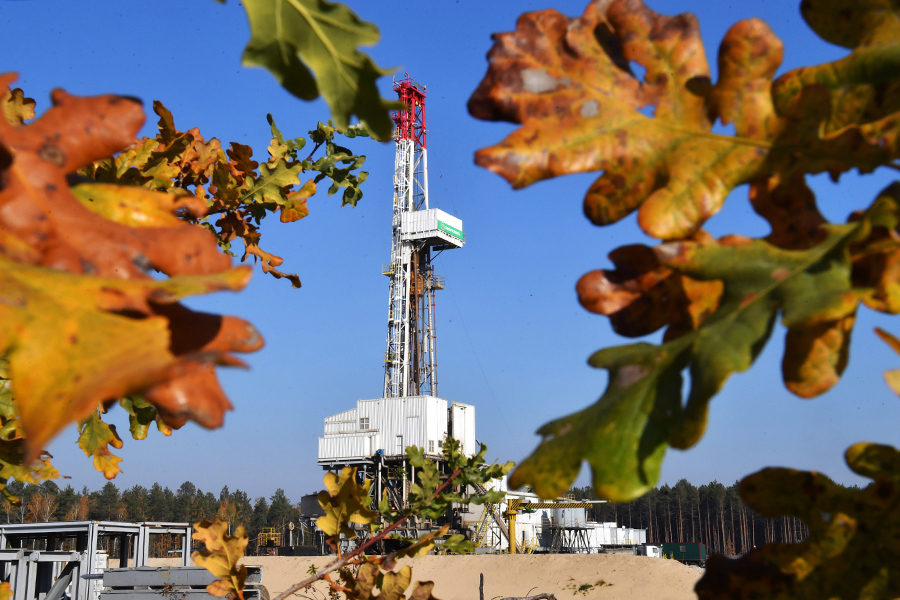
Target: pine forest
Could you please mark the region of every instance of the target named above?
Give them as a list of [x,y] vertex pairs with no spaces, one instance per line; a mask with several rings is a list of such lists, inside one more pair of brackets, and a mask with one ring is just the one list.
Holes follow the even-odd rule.
[[[154,482],[149,488],[140,485],[121,491],[113,482],[107,482],[100,490],[92,491],[85,487],[79,492],[70,485],[60,489],[52,480],[36,485],[10,482],[10,491],[23,499],[19,507],[0,500],[0,519],[7,523],[81,520],[194,522],[217,517],[225,519],[231,531],[243,524],[251,537],[248,552],[255,555],[257,535],[265,528],[272,528],[285,541],[289,540],[288,523],[300,523],[299,501],[291,501],[280,487],[269,497],[252,498],[240,488],[232,492],[226,485],[218,494],[201,490],[190,482],[185,482],[175,491]],[[627,503],[599,503],[589,510],[589,519],[598,522],[615,522],[620,526],[647,529],[647,543],[700,542],[706,544],[710,551],[732,556],[744,554],[757,546],[768,543],[792,543],[804,540],[808,533],[806,526],[797,518],[788,516],[764,518],[741,500],[738,481],[728,487],[716,481],[698,487],[682,478],[673,486],[666,484],[655,488],[642,497]],[[575,499],[597,499],[590,486],[573,488],[568,495]],[[299,526],[294,534],[297,545],[313,542],[310,533]],[[153,553],[163,557],[167,548],[159,547]],[[116,548],[109,548],[112,557],[116,557]]]

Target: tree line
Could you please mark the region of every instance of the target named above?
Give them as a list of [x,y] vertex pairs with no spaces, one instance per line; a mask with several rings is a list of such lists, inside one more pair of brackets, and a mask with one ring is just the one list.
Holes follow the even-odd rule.
[[[626,503],[600,503],[587,510],[589,518],[598,522],[615,522],[620,526],[647,529],[647,543],[701,542],[710,550],[732,556],[743,554],[760,545],[770,543],[793,543],[802,541],[808,536],[808,528],[798,518],[790,516],[764,518],[743,502],[739,492],[739,481],[727,486],[716,481],[698,487],[681,478],[674,486],[665,485],[654,488],[642,497]],[[570,496],[576,499],[598,500],[591,486],[570,489]]]
[[[190,482],[184,482],[175,492],[155,482],[149,489],[138,484],[121,492],[113,482],[107,482],[99,491],[90,491],[86,486],[79,492],[69,485],[62,489],[53,481],[47,481],[35,486],[10,480],[6,489],[21,500],[21,505],[15,506],[5,499],[0,500],[0,520],[10,523],[93,520],[138,522],[152,521],[193,523],[200,520],[221,517],[229,523],[229,534],[240,525],[245,526],[250,538],[248,552],[255,553],[259,533],[268,528],[281,535],[282,543],[287,546],[289,538],[289,523],[299,524],[299,503],[292,502],[280,487],[270,498],[258,497],[252,500],[247,493],[239,489],[232,492],[226,485],[218,494],[203,491]],[[296,544],[311,543],[308,532],[299,527],[291,533]]]
[[[226,485],[217,495],[200,489],[190,482],[184,482],[175,492],[155,482],[149,489],[138,484],[121,492],[113,482],[107,482],[99,491],[90,491],[86,486],[79,492],[69,485],[62,489],[52,480],[33,485],[10,481],[7,489],[22,500],[19,507],[0,499],[0,519],[8,523],[87,520],[189,522],[219,517],[227,520],[230,532],[242,524],[250,536],[249,553],[256,553],[258,535],[265,529],[280,535],[284,546],[292,535],[296,544],[314,543],[310,533],[299,526],[290,534],[288,524],[300,525],[299,503],[292,502],[280,487],[270,498],[258,497],[252,500],[247,493],[239,489],[232,492]],[[682,478],[673,486],[658,486],[642,497],[627,503],[598,503],[588,510],[588,519],[598,522],[615,522],[620,526],[647,529],[647,543],[701,542],[711,551],[732,555],[743,554],[756,546],[767,543],[792,543],[804,540],[808,534],[808,528],[796,517],[764,518],[743,502],[739,493],[739,482],[727,486],[716,481],[698,487]],[[570,498],[598,500],[592,488],[587,486],[570,489]]]

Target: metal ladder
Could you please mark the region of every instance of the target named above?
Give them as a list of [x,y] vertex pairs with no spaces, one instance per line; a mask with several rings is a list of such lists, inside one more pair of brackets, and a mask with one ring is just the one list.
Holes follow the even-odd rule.
[[494,512],[496,506],[492,503],[487,503],[483,505],[483,513],[477,524],[473,541],[474,541],[476,547],[486,547],[485,541],[489,527],[489,515]]
[[[486,503],[482,518],[476,531],[476,545],[479,545],[478,539],[479,531],[483,529],[481,534],[482,538],[486,537],[489,527],[487,517],[491,516],[503,535],[509,543],[515,544],[518,552],[522,552],[522,546],[515,540],[510,540],[508,527],[499,512],[499,504]],[[485,487],[479,484],[472,484],[480,496],[488,493]]]

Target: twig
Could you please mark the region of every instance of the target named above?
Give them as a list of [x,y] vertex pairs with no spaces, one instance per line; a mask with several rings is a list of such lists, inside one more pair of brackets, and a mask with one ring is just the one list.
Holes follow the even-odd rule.
[[[295,592],[312,584],[319,580],[323,579],[327,574],[343,567],[374,544],[381,540],[392,531],[407,520],[412,515],[406,515],[385,529],[380,533],[352,551],[324,568],[323,570],[308,578],[300,582],[293,585],[276,597],[274,600],[284,600]],[[436,497],[441,492],[457,477],[463,472],[460,467],[440,486],[434,492],[433,497]]]
[[507,597],[499,600],[556,600],[555,595],[548,593],[542,593],[534,596],[520,597]]
[[317,150],[321,147],[322,143],[323,142],[321,142],[316,144],[316,145],[312,150],[306,159],[308,161],[310,161]]

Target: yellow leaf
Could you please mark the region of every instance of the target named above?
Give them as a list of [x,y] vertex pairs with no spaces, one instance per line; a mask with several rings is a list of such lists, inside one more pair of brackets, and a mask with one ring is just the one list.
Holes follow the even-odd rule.
[[12,125],[21,125],[27,120],[34,118],[35,114],[34,110],[35,102],[33,99],[25,97],[23,91],[19,87],[0,94],[0,107],[3,117]]
[[370,481],[366,480],[362,485],[356,483],[357,469],[352,467],[345,467],[339,474],[329,473],[325,475],[324,480],[327,490],[318,493],[318,500],[326,514],[317,520],[318,527],[330,537],[335,537],[342,533],[350,539],[356,538],[355,531],[349,527],[350,522],[365,525],[372,523],[379,515],[367,507],[370,501],[369,494]]
[[380,570],[377,564],[373,563],[366,563],[359,567],[359,570],[355,577],[350,573],[342,573],[342,578],[347,581],[346,587],[343,591],[348,600],[369,600],[374,597],[372,592],[375,590],[377,578],[380,574]]
[[220,579],[205,588],[211,595],[219,597],[231,596],[243,600],[243,590],[247,575],[246,567],[237,563],[244,555],[248,540],[247,533],[243,525],[237,527],[234,536],[227,535],[228,522],[218,518],[215,522],[204,520],[194,524],[194,539],[204,543],[207,550],[192,553],[192,558],[197,565],[206,569]]
[[[16,402],[32,456],[69,422],[84,419],[101,401],[143,391],[171,426],[188,417],[207,427],[217,427],[230,405],[215,380],[214,363],[233,364],[229,351],[250,351],[262,345],[258,333],[242,320],[195,313],[173,302],[190,294],[243,287],[251,273],[247,267],[215,275],[173,278],[161,281],[102,278],[20,265],[0,258],[0,286],[7,302],[0,302],[0,351],[9,348],[9,371],[16,388]],[[191,379],[204,385],[191,394],[188,404],[170,388]]]
[[390,572],[384,573],[381,586],[381,594],[377,597],[381,600],[402,600],[404,597],[404,593],[410,584],[412,573],[410,565],[405,565],[397,572]]
[[413,590],[409,600],[437,600],[431,593],[435,584],[431,581],[419,581],[414,584]]
[[142,187],[128,186],[100,183],[84,183],[72,187],[71,192],[83,205],[93,212],[115,222],[132,227],[161,227],[190,228],[190,225],[172,213],[183,208],[195,216],[202,216],[206,209],[206,204],[202,199],[182,191],[178,194],[151,190]]
[[122,459],[112,454],[109,450],[109,445],[121,450],[123,443],[116,431],[115,426],[103,422],[98,412],[94,411],[90,416],[79,424],[81,431],[77,442],[86,455],[93,458],[94,467],[108,479],[113,479],[121,470],[118,466]]

